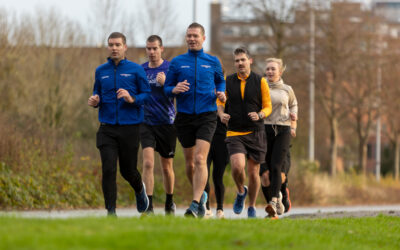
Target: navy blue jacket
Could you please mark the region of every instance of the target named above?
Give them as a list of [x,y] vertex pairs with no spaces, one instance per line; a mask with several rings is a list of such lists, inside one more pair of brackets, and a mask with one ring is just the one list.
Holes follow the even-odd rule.
[[[188,53],[177,56],[171,62],[164,86],[164,91],[167,96],[175,96],[177,101],[177,111],[182,113],[191,114],[198,114],[217,110],[216,101],[216,91],[225,92],[225,81],[220,62],[218,58],[205,53],[204,53],[202,48],[200,51],[193,51],[189,50]],[[189,91],[174,95],[171,90],[176,86],[178,82],[182,82],[185,80],[190,83],[190,87]]]
[[[148,98],[150,91],[150,87],[145,72],[141,66],[126,59],[121,60],[118,65],[115,65],[114,61],[109,58],[107,62],[101,65],[96,69],[93,95],[99,95],[100,99],[99,108],[99,120],[101,123],[127,125],[143,123],[143,106],[144,100]],[[117,95],[116,91],[121,88],[127,90],[131,96],[135,99],[134,103],[129,103],[124,100],[124,98],[117,99]]]

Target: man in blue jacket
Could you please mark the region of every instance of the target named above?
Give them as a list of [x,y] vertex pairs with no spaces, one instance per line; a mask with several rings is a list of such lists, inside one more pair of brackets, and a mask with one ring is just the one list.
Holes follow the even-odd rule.
[[107,62],[99,66],[96,70],[93,94],[88,100],[88,105],[99,109],[99,116],[100,126],[96,138],[96,145],[100,152],[102,164],[102,186],[105,202],[105,207],[108,211],[108,215],[115,215],[117,192],[116,178],[117,168],[117,160],[119,160],[120,170],[122,176],[131,185],[135,192],[137,207],[138,212],[144,212],[147,208],[149,203],[145,187],[142,181],[141,176],[137,168],[137,156],[139,145],[139,126],[143,119],[143,110],[142,106],[151,91],[144,71],[141,66],[126,59],[125,54],[127,49],[126,38],[122,33],[114,32],[108,38],[108,50],[110,54]]
[[169,96],[175,97],[177,101],[177,113],[174,124],[177,130],[177,136],[183,148],[186,165],[186,174],[193,188],[193,200],[190,206],[185,212],[185,216],[203,217],[205,213],[205,202],[207,199],[207,194],[204,190],[207,180],[207,166],[206,161],[210,146],[210,142],[213,136],[216,126],[217,113],[216,98],[225,101],[225,82],[220,61],[215,57],[207,54],[203,52],[203,44],[205,40],[205,34],[204,27],[197,23],[192,23],[188,28],[186,34],[186,41],[188,48],[188,52],[174,58],[171,62],[164,86],[164,92]]

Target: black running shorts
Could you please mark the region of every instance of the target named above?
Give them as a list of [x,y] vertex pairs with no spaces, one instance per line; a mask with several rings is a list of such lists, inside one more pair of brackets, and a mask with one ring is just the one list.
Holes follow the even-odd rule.
[[265,159],[266,149],[266,141],[265,130],[261,130],[259,131],[255,131],[249,134],[245,135],[230,136],[225,139],[228,151],[230,156],[237,153],[243,153],[249,158],[258,163],[264,163]]
[[158,125],[150,125],[142,123],[140,129],[140,139],[142,148],[150,147],[154,148],[155,151],[159,152],[160,156],[167,158],[173,158],[175,153],[176,143],[176,132],[175,128],[172,124]]
[[211,143],[217,124],[217,115],[215,111],[213,112],[209,112],[198,114],[193,114],[177,113],[174,124],[177,132],[177,136],[183,148],[189,148],[195,146],[197,138]]

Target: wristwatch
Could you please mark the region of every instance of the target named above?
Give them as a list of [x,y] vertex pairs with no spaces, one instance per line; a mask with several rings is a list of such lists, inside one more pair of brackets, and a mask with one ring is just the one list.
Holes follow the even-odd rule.
[[259,112],[258,115],[259,119],[263,119],[263,117],[262,112]]

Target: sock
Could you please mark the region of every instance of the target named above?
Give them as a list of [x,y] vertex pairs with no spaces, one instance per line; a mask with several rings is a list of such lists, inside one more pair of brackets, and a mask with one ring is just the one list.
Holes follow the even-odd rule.
[[272,196],[270,191],[270,187],[268,186],[269,187],[262,186],[262,191],[264,195],[266,202],[268,203],[270,202],[272,198],[271,196]]
[[149,210],[153,210],[152,198],[153,196],[152,195],[148,195],[149,202],[148,209]]
[[165,205],[169,207],[170,206],[173,204],[173,194],[166,194],[166,200]]

